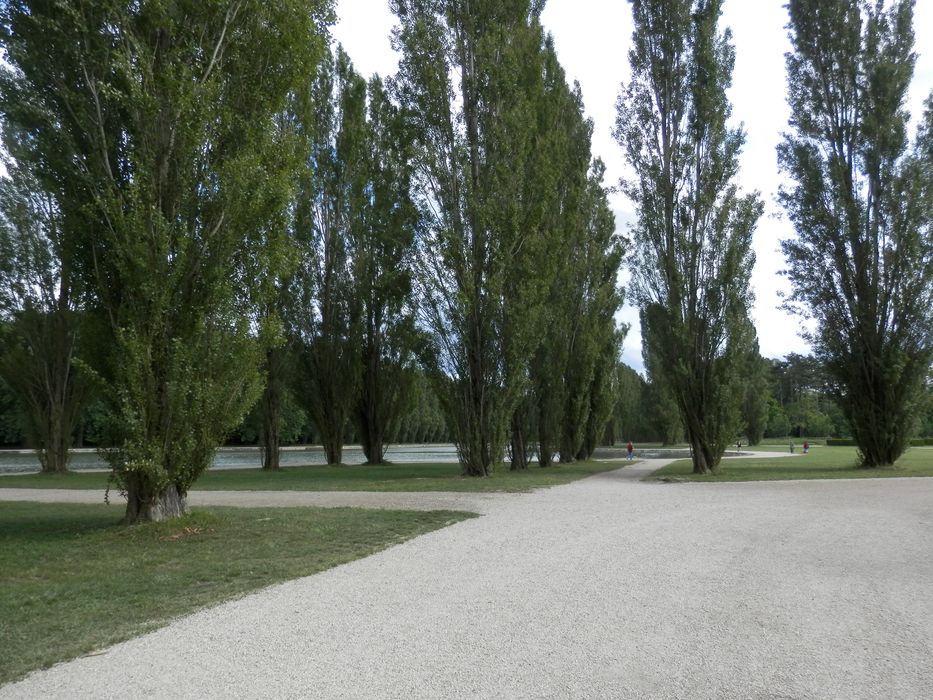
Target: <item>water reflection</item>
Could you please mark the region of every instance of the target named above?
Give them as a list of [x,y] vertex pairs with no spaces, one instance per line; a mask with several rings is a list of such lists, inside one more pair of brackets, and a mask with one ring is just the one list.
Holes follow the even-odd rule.
[[[390,462],[409,463],[457,463],[456,448],[452,445],[400,445],[391,447],[387,451],[386,457]],[[212,469],[260,468],[261,464],[260,449],[255,447],[221,448],[216,454]],[[38,471],[40,467],[35,451],[0,450],[0,473],[14,473]],[[284,448],[281,453],[280,462],[282,466],[323,465],[326,461],[323,449],[318,446]],[[95,450],[74,450],[68,468],[77,471],[109,468],[106,463]],[[362,464],[366,459],[359,446],[346,446],[343,452],[343,463],[348,464]]]

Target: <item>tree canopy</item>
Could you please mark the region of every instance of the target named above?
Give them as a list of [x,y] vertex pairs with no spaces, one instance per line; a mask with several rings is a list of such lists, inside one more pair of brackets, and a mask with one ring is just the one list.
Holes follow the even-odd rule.
[[781,190],[780,199],[796,230],[796,237],[782,242],[793,292],[787,306],[810,314],[818,327],[809,337],[817,356],[827,369],[830,389],[845,415],[866,467],[892,465],[906,447],[933,355],[933,184],[933,94],[928,102],[913,149],[908,144],[905,98],[914,68],[913,1],[865,3],[858,0],[793,0],[789,3],[791,51],[786,58],[792,130],[778,149],[780,165],[793,183]]
[[732,110],[725,93],[731,82],[734,54],[729,30],[719,31],[722,0],[631,0],[634,29],[629,59],[633,75],[619,97],[615,135],[635,176],[622,182],[623,190],[636,207],[637,221],[634,226],[634,253],[630,264],[633,297],[641,310],[643,337],[653,361],[651,371],[661,373],[680,411],[692,449],[695,472],[716,471],[725,447],[732,442],[740,426],[738,399],[741,393],[740,365],[755,335],[748,319],[752,296],[748,285],[754,259],[750,239],[763,207],[757,194],[740,195],[735,181],[738,175],[738,156],[745,138],[742,130],[727,125]]
[[3,5],[2,23],[7,59],[2,88],[7,123],[21,136],[16,156],[32,163],[45,188],[59,193],[63,215],[79,217],[83,270],[94,290],[95,305],[112,335],[112,349],[99,369],[109,382],[119,443],[107,455],[128,498],[127,521],[181,513],[187,488],[210,463],[215,447],[254,403],[260,390],[260,341],[251,322],[260,280],[276,268],[276,239],[285,231],[282,222],[295,161],[290,133],[272,127],[289,94],[320,58],[322,27],[330,17],[330,3],[311,0],[145,3],[78,0],[68,3],[16,0]]

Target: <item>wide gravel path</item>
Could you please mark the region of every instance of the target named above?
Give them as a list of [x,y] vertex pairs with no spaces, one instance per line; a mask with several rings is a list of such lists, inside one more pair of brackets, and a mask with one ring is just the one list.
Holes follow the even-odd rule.
[[487,501],[485,515],[418,538],[361,560],[194,614],[153,633],[0,688],[0,698],[163,697],[200,698],[933,698],[933,478],[701,484],[640,483],[633,477],[661,466],[655,462],[598,475],[566,486]]

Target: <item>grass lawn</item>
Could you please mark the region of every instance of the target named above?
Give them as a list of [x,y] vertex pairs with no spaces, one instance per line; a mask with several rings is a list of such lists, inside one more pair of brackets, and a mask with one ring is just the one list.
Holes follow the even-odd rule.
[[[796,448],[794,456],[767,458],[757,458],[723,459],[721,466],[721,473],[717,475],[701,476],[692,474],[692,464],[690,460],[679,460],[653,473],[648,479],[673,478],[689,481],[746,481],[848,478],[868,478],[933,476],[933,448],[910,448],[892,469],[864,469],[857,466],[856,447],[832,447],[818,446],[812,447],[809,454],[803,455],[801,445],[795,442]],[[789,451],[786,445],[783,451]]]
[[167,523],[126,527],[116,524],[123,515],[123,506],[0,503],[0,685],[34,670],[125,640],[166,624],[173,618],[275,583],[311,574],[368,555],[415,536],[473,516],[468,513],[300,508],[253,509],[213,508]]
[[[547,468],[533,467],[524,472],[509,472],[507,465],[502,465],[488,478],[462,477],[459,464],[400,464],[384,466],[318,466],[288,467],[276,472],[265,472],[259,469],[210,470],[194,483],[192,490],[285,490],[308,491],[397,491],[520,492],[567,483],[594,474],[618,468],[624,465],[624,460],[610,462],[591,462],[552,466]],[[76,472],[63,475],[39,474],[0,476],[0,488],[48,488],[105,489],[108,475],[102,472]]]

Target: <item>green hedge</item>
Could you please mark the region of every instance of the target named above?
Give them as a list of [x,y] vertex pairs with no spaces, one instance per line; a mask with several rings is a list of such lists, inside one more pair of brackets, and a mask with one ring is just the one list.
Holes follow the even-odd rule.
[[[826,438],[826,446],[855,446],[855,441],[851,438]],[[914,438],[910,439],[909,444],[916,447],[923,446],[933,446],[933,438],[929,437],[925,438]]]

